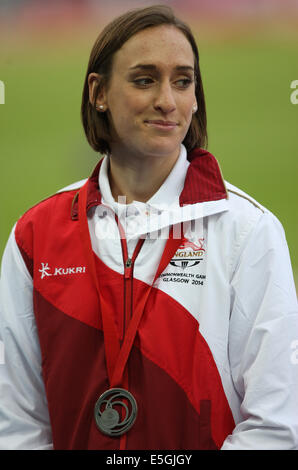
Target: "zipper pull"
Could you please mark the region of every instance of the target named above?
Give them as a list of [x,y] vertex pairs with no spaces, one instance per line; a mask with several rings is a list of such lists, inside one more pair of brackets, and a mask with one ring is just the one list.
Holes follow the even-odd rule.
[[125,270],[124,272],[125,278],[129,278],[131,277],[132,265],[132,260],[129,258],[128,258],[125,263]]

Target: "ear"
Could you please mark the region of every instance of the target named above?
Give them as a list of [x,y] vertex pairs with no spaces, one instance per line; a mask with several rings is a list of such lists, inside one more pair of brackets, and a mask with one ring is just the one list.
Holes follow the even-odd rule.
[[197,100],[195,99],[192,109],[193,114],[197,112],[198,109]]
[[[102,111],[106,111],[107,107],[106,102],[106,98],[105,87],[103,83],[103,78],[100,74],[94,73],[90,73],[88,76],[89,98],[89,100],[91,104],[96,106],[97,108],[98,109]],[[94,102],[95,98],[96,96],[96,102]]]

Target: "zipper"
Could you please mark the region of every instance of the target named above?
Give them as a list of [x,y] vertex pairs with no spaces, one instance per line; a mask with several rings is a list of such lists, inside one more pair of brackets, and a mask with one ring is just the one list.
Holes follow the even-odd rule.
[[[118,224],[118,228],[121,236],[121,243],[124,266],[124,307],[123,318],[122,341],[124,341],[125,334],[129,324],[131,318],[133,313],[133,272],[134,262],[140,251],[143,244],[145,240],[141,238],[138,242],[131,259],[128,255],[128,251],[126,239],[125,232],[117,216],[115,216],[116,220]],[[128,368],[124,371],[123,382],[123,387],[129,390]],[[119,446],[120,450],[126,450],[126,432],[120,438]],[[125,418],[123,408],[123,414],[122,418]]]
[[[130,319],[132,315],[132,301],[133,271],[133,262],[131,258],[127,257],[124,263],[124,314],[123,323],[122,340],[124,340],[125,335]],[[119,446],[119,450],[126,450],[126,442],[127,437],[124,433],[120,438]],[[128,370],[124,371],[123,383],[123,387],[127,389],[129,388],[128,374]],[[127,256],[127,246],[125,246],[125,250],[122,253]],[[125,419],[124,408],[122,411],[122,419]]]
[[124,340],[125,333],[132,315],[133,293],[133,262],[131,258],[127,258],[125,262],[124,269],[124,309],[123,330],[122,337]]
[[140,251],[145,239],[139,239],[131,259],[128,255],[126,240],[122,238],[122,248],[124,264],[124,310],[123,321],[122,340],[124,340],[125,333],[128,327],[129,322],[133,314],[133,273],[134,263]]

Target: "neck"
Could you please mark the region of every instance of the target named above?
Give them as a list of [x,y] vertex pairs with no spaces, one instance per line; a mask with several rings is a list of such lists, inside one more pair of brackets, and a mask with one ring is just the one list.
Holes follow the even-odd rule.
[[134,201],[147,202],[159,189],[173,168],[179,156],[179,153],[172,157],[155,157],[137,158],[122,158],[115,153],[110,156],[109,177],[111,192],[116,202],[119,196],[126,196],[125,202],[128,204]]

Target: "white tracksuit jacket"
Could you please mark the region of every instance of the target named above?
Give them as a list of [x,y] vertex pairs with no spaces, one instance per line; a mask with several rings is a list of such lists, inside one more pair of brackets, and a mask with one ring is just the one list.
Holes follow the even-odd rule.
[[[125,226],[128,251],[131,255],[140,235],[149,234],[134,265],[134,278],[150,285],[157,262],[161,255],[165,242],[160,233],[170,225],[184,222],[184,232],[189,243],[177,251],[170,264],[155,282],[155,287],[184,308],[199,325],[199,330],[213,356],[235,424],[234,430],[224,439],[221,450],[268,449],[298,449],[298,322],[296,294],[287,244],[282,226],[273,214],[239,189],[225,182],[228,197],[180,206],[178,197],[187,183],[186,177],[190,163],[183,145],[180,156],[170,175],[155,195],[146,203],[135,202],[126,206],[115,202],[111,194],[107,173],[108,157],[104,158],[98,177],[102,203],[94,207],[89,215],[89,227],[93,250],[108,268],[118,275],[123,273],[121,246],[113,211],[117,211],[119,218]],[[32,278],[16,240],[14,226],[3,256],[0,291],[0,449],[53,449],[53,441],[44,381],[42,377],[42,360],[32,298],[33,285]],[[54,268],[45,258],[39,265],[39,284],[49,282],[48,272],[54,274]],[[59,198],[83,186],[80,181],[57,194]],[[57,277],[70,276],[75,272],[55,266]]]

